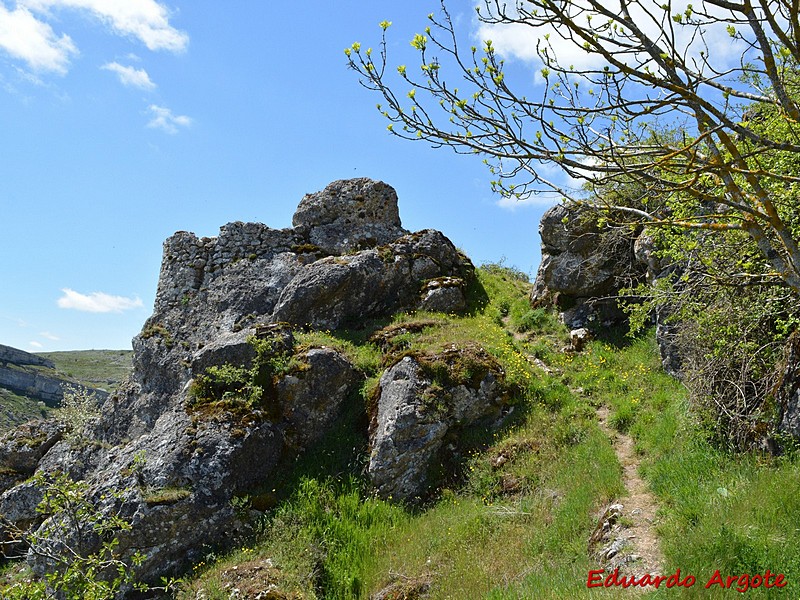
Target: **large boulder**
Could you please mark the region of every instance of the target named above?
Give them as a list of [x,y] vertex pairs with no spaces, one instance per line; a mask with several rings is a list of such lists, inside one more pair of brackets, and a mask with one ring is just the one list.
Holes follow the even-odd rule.
[[476,426],[490,427],[498,424],[503,416],[507,398],[503,370],[483,349],[472,347],[462,348],[452,347],[438,355],[405,356],[384,372],[381,378],[370,430],[371,449],[368,472],[379,496],[413,503],[425,497],[436,484],[435,466],[450,462],[450,455],[458,451],[456,434],[465,428]]
[[408,232],[402,228],[398,209],[397,194],[393,188],[385,183],[364,178],[332,182],[322,191],[306,195],[300,203],[293,217],[292,223],[295,228],[307,231],[310,243],[332,254],[342,254],[352,251],[375,247],[392,241]]
[[621,286],[641,279],[647,269],[637,259],[633,248],[637,235],[624,228],[600,228],[596,213],[584,205],[572,203],[557,204],[545,212],[540,222],[539,231],[542,242],[542,259],[531,294],[533,305],[554,304],[561,310],[561,318],[570,328],[579,328],[595,323],[619,321],[624,318],[614,298]]
[[[65,430],[64,424],[56,420],[41,420],[23,424],[0,437],[0,475],[19,477],[24,479],[33,474],[43,456],[57,443],[63,438]],[[0,483],[0,493],[6,489]]]
[[359,322],[366,318],[387,315],[402,309],[430,305],[427,288],[429,281],[448,276],[463,284],[450,287],[455,292],[449,303],[441,302],[435,307],[450,312],[466,308],[463,280],[473,276],[473,267],[443,234],[433,230],[425,230],[414,234],[409,234],[381,247],[343,256],[323,258],[306,267],[286,286],[278,300],[272,316],[273,320],[328,329],[334,329]]
[[775,389],[775,398],[778,408],[778,432],[800,440],[800,335],[796,332],[788,339],[786,356],[779,382]]

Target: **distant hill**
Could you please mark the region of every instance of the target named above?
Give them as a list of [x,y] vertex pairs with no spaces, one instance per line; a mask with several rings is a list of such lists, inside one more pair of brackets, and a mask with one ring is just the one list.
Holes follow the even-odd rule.
[[79,351],[68,351],[37,353],[37,355],[54,363],[56,373],[64,378],[76,381],[88,387],[99,388],[112,394],[132,370],[132,350],[81,350]]
[[58,405],[62,383],[71,383],[81,385],[98,391],[101,396],[114,392],[132,369],[132,350],[95,350],[67,351],[31,354],[3,345],[0,349],[0,371],[3,376],[0,382],[0,431],[27,420],[44,417]]

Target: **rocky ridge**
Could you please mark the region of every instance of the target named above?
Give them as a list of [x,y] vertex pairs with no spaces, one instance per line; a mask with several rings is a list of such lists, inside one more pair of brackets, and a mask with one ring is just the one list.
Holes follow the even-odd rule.
[[[60,541],[48,538],[49,524],[34,510],[42,492],[26,480],[35,472],[64,472],[86,481],[102,510],[121,514],[134,526],[121,534],[119,549],[125,557],[139,551],[144,559],[136,568],[137,579],[150,582],[183,572],[211,546],[226,546],[248,531],[248,515],[234,508],[234,498],[269,487],[278,467],[290,463],[328,431],[346,409],[361,400],[357,392],[365,377],[347,356],[332,348],[296,346],[293,333],[298,328],[333,329],[417,308],[449,312],[466,309],[466,291],[475,278],[472,263],[439,231],[406,232],[400,224],[396,194],[390,186],[366,178],[336,182],[301,201],[291,228],[277,230],[258,223],[231,223],[221,228],[219,236],[206,239],[181,231],[166,240],[154,311],[134,341],[134,370],[129,380],[102,406],[102,416],[77,433],[47,422],[31,424],[0,439],[0,510],[8,524],[39,531],[51,551]],[[443,357],[405,357],[388,366],[379,386],[371,418],[369,475],[380,495],[413,502],[437,484],[430,468],[443,453],[453,452],[452,434],[475,423],[492,425],[502,417],[506,395],[502,370],[478,349],[453,348]],[[468,381],[453,374],[438,380],[425,372],[425,362],[442,361],[446,372],[465,352],[477,367]],[[32,550],[27,560],[40,576],[54,568],[51,558]],[[414,445],[420,434],[426,443]]]

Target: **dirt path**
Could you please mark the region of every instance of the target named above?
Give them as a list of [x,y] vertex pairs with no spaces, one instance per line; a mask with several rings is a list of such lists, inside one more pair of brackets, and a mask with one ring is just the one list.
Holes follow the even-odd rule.
[[[611,536],[616,539],[626,539],[627,543],[617,556],[616,564],[620,564],[620,570],[638,576],[648,573],[653,575],[662,573],[664,562],[655,528],[658,503],[645,482],[639,475],[640,460],[635,451],[633,439],[627,434],[616,431],[608,425],[609,409],[603,405],[597,412],[600,426],[611,440],[618,459],[623,469],[623,480],[627,495],[619,499],[622,509],[617,530]],[[609,562],[615,566],[614,557]]]

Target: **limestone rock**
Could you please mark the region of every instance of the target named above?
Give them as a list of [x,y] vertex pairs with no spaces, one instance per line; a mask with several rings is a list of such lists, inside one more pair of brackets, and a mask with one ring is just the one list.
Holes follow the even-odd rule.
[[660,275],[664,268],[662,262],[656,255],[656,244],[651,231],[644,229],[636,239],[634,245],[634,255],[638,263],[646,266],[648,279],[651,283]]
[[395,189],[383,183],[365,178],[335,181],[319,192],[306,195],[300,203],[291,221],[295,228],[306,229],[311,243],[332,254],[342,254],[352,251],[370,248],[385,244],[407,233],[401,226]]
[[787,354],[781,377],[776,388],[775,399],[778,406],[778,430],[782,433],[800,440],[800,336],[797,332],[790,336],[787,345]]
[[622,283],[629,283],[642,277],[646,268],[638,262],[634,252],[635,235],[621,230],[601,230],[591,210],[580,205],[567,203],[557,205],[547,210],[540,221],[539,231],[542,241],[542,259],[530,298],[534,305],[554,304],[562,310],[562,321],[572,328],[581,328],[591,323],[616,322],[624,320],[624,314],[618,309],[614,298]]
[[256,355],[253,345],[248,342],[248,337],[254,333],[250,330],[240,330],[240,331],[223,333],[209,344],[204,346],[193,355],[191,363],[192,376],[204,373],[207,368],[214,365],[230,364],[249,367]]
[[[474,277],[474,267],[441,232],[428,230],[410,234],[401,228],[395,190],[380,182],[362,179],[335,183],[301,201],[291,229],[273,229],[262,224],[234,222],[221,228],[218,237],[208,238],[181,231],[166,240],[153,313],[134,340],[133,374],[103,405],[101,418],[87,431],[91,438],[77,445],[53,436],[28,450],[0,441],[0,459],[25,471],[64,471],[87,482],[94,498],[106,498],[101,510],[121,513],[134,527],[120,538],[118,549],[124,556],[143,548],[145,560],[137,569],[138,580],[158,581],[161,576],[177,575],[203,554],[206,543],[225,548],[248,528],[231,506],[233,496],[268,486],[278,464],[292,461],[330,429],[364,379],[344,355],[331,348],[295,348],[291,325],[334,328],[406,309],[459,310],[466,306],[463,292]],[[474,350],[470,356],[482,360],[479,379],[451,383],[444,392],[441,414],[425,406],[424,393],[432,384],[420,371],[412,387],[423,394],[394,394],[388,381],[401,379],[400,370],[386,377],[387,392],[381,400],[382,432],[375,441],[374,475],[386,493],[412,497],[426,491],[426,467],[456,430],[477,422],[493,422],[501,414],[505,396],[500,368]],[[238,397],[235,389],[218,397],[198,397],[197,380],[213,366],[229,365],[242,374],[258,363],[249,338],[269,338],[269,365],[257,387],[264,389],[261,397]],[[20,520],[34,498],[11,478],[3,498],[19,504]],[[41,575],[54,566],[33,557],[30,566]],[[390,417],[395,413],[409,414],[409,420]],[[418,435],[430,435],[420,448]],[[453,354],[439,360],[458,360]]]
[[41,519],[37,513],[36,508],[42,498],[42,493],[40,489],[31,482],[24,482],[19,485],[3,493],[0,497],[0,512],[7,521],[15,524],[21,529],[27,529],[28,524]]
[[466,298],[465,283],[463,279],[456,277],[441,277],[443,278],[433,279],[426,283],[422,291],[422,298],[419,307],[423,310],[434,312],[453,313],[458,313],[464,311],[467,306]]
[[363,377],[345,357],[335,350],[328,348],[312,348],[301,356],[303,367],[296,373],[285,376],[276,386],[277,400],[284,413],[284,435],[287,445],[296,448],[305,448],[318,441],[338,415],[353,391],[363,381]]
[[109,395],[106,391],[87,387],[67,381],[58,377],[44,374],[35,370],[29,370],[24,367],[14,366],[0,366],[0,386],[41,401],[51,406],[58,406],[64,395],[64,385],[68,383],[87,392],[94,393],[98,398],[103,399]]
[[591,332],[586,328],[581,328],[570,331],[570,339],[571,347],[574,352],[581,352],[592,338]]
[[[64,426],[57,420],[43,420],[24,424],[0,437],[0,472],[7,472],[11,471],[24,478],[33,474],[41,458],[64,436]],[[0,487],[0,493],[5,489]]]
[[[471,348],[459,349],[454,347],[441,355],[419,357],[405,356],[381,375],[376,411],[372,420],[370,439],[371,449],[368,472],[379,496],[404,501],[413,502],[426,495],[435,482],[428,475],[434,465],[449,450],[445,443],[458,429],[481,423],[489,425],[497,423],[502,416],[506,393],[501,381],[504,375],[498,365],[480,349]],[[456,361],[477,359],[472,365],[473,378],[469,381],[451,381],[443,388],[425,372],[424,364],[434,362],[445,363],[452,367]]]
[[0,363],[9,363],[17,365],[28,365],[43,366],[52,369],[56,368],[52,360],[8,346],[0,344]]
[[[457,275],[464,277],[473,276],[473,267],[439,231],[425,230],[418,233],[406,235],[383,247],[338,257],[329,257],[319,260],[302,270],[284,289],[273,312],[272,320],[329,329],[334,329],[372,317],[389,314],[405,308],[415,308],[425,301],[420,299],[425,280]],[[448,308],[465,307],[461,291],[461,302],[444,305]]]

